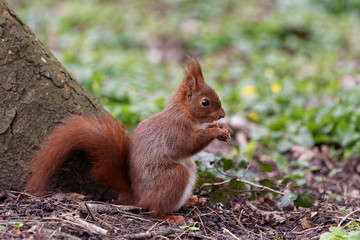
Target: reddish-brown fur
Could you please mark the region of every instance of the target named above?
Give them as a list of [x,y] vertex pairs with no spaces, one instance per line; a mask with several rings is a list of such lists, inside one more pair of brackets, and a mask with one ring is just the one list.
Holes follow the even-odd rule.
[[[92,172],[93,177],[101,183],[114,189],[120,193],[118,202],[124,204],[132,204],[148,209],[153,217],[160,218],[181,206],[190,196],[192,188],[195,182],[196,170],[195,163],[190,157],[203,149],[216,138],[223,141],[227,141],[232,130],[225,124],[211,124],[206,130],[197,126],[202,123],[210,123],[225,116],[219,99],[215,92],[204,81],[200,65],[196,59],[189,58],[184,79],[171,97],[167,106],[163,111],[148,118],[139,124],[130,140],[129,135],[118,121],[107,115],[99,119],[82,116],[74,116],[64,121],[64,125],[59,125],[49,137],[41,149],[35,155],[30,164],[31,173],[26,189],[31,193],[41,194],[54,174],[71,155],[76,150],[85,150],[90,156],[94,165]],[[202,103],[205,98],[210,103],[206,106]]]
[[43,193],[52,176],[76,150],[82,150],[87,152],[93,161],[93,167],[91,171],[93,178],[97,180],[103,184],[123,193],[130,193],[128,173],[126,166],[130,137],[119,121],[108,115],[104,115],[100,120],[84,116],[74,116],[64,121],[64,123],[56,127],[42,147],[33,157],[30,164],[30,168],[31,174],[26,187],[27,191],[38,195]]

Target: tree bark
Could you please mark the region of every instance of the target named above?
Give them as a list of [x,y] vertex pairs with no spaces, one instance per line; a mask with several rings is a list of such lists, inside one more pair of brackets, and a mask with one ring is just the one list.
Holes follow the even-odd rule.
[[[0,0],[0,190],[9,189],[15,189],[22,190],[26,181],[27,165],[28,161],[57,124],[70,115],[77,114],[96,115],[105,110],[90,94],[86,92],[43,45],[32,32],[19,18],[4,0]],[[77,191],[84,191],[83,185],[89,184],[88,179],[80,176],[79,180],[74,172],[78,173],[80,169],[88,169],[86,161],[71,161],[52,183],[53,189],[63,185],[77,188]]]

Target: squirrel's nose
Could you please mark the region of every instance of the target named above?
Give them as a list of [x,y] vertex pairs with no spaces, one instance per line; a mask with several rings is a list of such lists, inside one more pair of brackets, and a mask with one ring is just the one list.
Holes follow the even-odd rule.
[[222,108],[221,111],[219,119],[226,117],[225,116],[225,112]]

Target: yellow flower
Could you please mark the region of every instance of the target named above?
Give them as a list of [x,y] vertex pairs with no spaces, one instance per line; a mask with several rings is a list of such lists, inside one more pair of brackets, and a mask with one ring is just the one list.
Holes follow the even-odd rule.
[[258,113],[255,111],[251,111],[249,114],[249,118],[254,121],[256,121],[258,118]]
[[256,93],[256,89],[255,87],[251,85],[246,85],[248,86],[244,86],[241,91],[242,93],[242,95],[247,96],[252,96]]
[[271,86],[271,91],[275,94],[276,94],[280,91],[282,86],[280,85],[282,84],[276,83],[272,83]]
[[275,73],[274,69],[269,67],[265,68],[264,72],[264,76],[268,79],[272,79],[274,77]]
[[100,89],[100,84],[98,82],[94,81],[91,85],[92,90],[97,91]]

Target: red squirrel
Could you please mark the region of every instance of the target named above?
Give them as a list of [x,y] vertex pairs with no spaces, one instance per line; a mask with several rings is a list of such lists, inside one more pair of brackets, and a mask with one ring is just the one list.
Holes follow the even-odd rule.
[[[131,139],[129,134],[119,121],[109,115],[104,115],[99,118],[75,115],[63,121],[63,124],[58,125],[30,161],[30,172],[26,187],[27,191],[37,195],[41,195],[54,174],[76,150],[83,150],[88,154],[92,162],[91,174],[96,181],[119,192],[117,203],[122,204],[134,205],[147,209],[152,217],[166,219],[172,221],[171,217],[166,215],[179,208],[189,199],[196,180],[196,166],[191,157],[202,150],[215,139],[227,142],[230,138],[231,130],[229,126],[223,123],[212,123],[226,116],[220,101],[214,90],[205,83],[200,65],[196,59],[188,57],[184,79],[173,93],[167,105],[164,110],[143,120],[136,128]],[[204,123],[210,123],[205,130],[199,126]],[[183,218],[175,220],[183,222]]]

